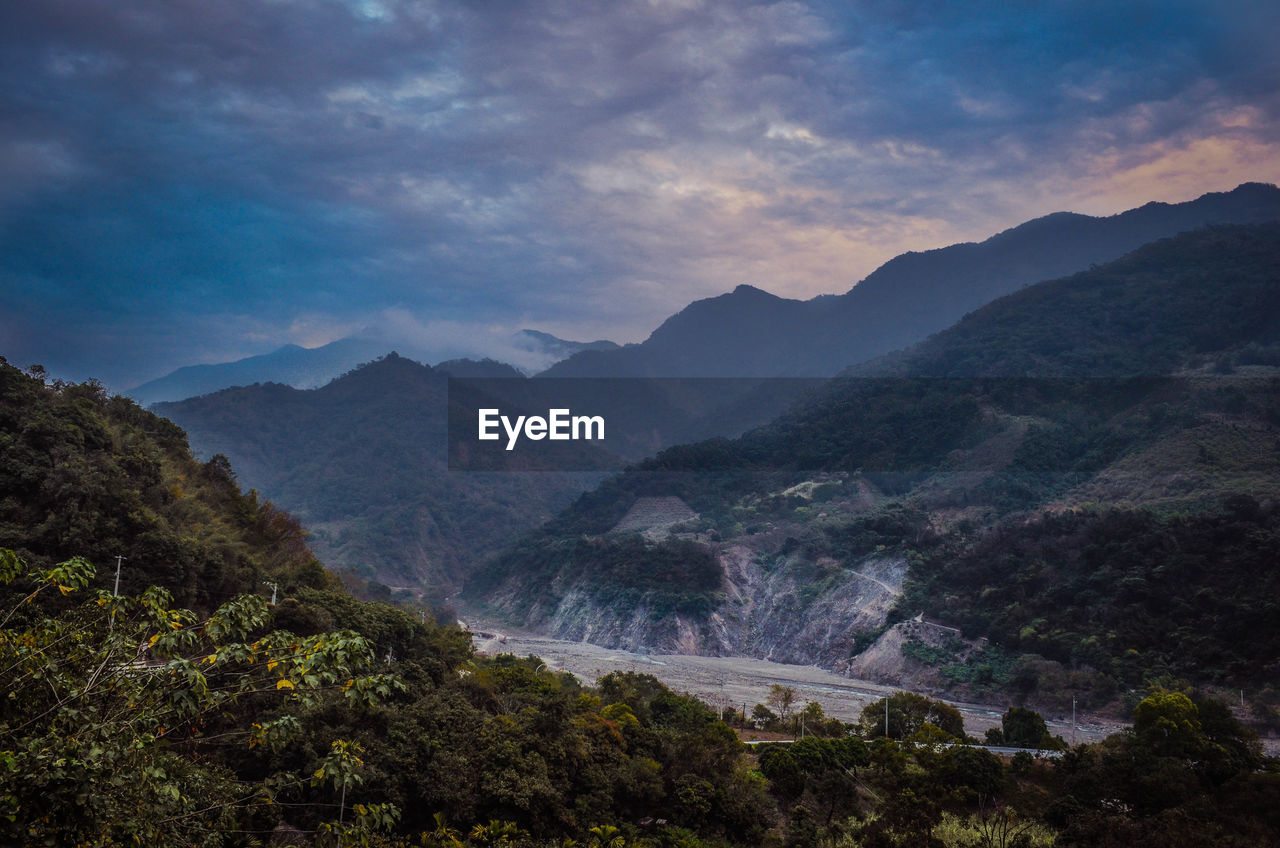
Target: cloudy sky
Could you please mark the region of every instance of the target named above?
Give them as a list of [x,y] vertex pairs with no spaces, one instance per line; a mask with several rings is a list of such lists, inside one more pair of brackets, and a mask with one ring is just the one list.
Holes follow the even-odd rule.
[[1272,2],[893,2],[395,2],[391,0],[41,0],[0,6],[0,356],[121,389],[184,364],[234,359],[292,342],[313,346],[373,325],[393,335],[484,339],[528,326],[575,338],[638,340],[687,302],[747,283],[790,297],[842,292],[896,253],[985,236],[1060,208],[1106,215],[1152,200],[1179,201],[1253,180],[1280,182],[1280,6]]

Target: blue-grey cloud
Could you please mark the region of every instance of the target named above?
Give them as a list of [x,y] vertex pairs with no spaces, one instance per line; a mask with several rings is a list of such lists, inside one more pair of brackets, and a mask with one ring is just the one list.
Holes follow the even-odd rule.
[[1179,200],[1249,179],[1280,179],[1280,55],[1269,41],[1280,13],[1263,2],[834,3],[647,0],[614,3],[351,0],[170,2],[47,0],[0,7],[0,354],[78,376],[96,375],[121,386],[186,363],[246,355],[289,340],[314,344],[397,315],[422,328],[476,326],[478,339],[530,324],[570,336],[638,338],[685,302],[747,282],[793,296],[842,291],[894,253],[980,236],[1057,208],[1109,213],[1150,199]]

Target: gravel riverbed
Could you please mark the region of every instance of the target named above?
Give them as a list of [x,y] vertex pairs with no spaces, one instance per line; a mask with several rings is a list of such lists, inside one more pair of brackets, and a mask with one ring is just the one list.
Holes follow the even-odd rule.
[[[827,715],[848,722],[857,721],[864,706],[897,690],[893,687],[847,678],[814,666],[791,665],[743,657],[716,657],[670,654],[642,654],[500,629],[471,621],[476,649],[487,654],[508,653],[520,656],[537,655],[552,669],[567,671],[587,683],[616,670],[649,673],[673,689],[692,694],[718,708],[746,709],[748,715],[755,704],[764,702],[773,683],[794,687],[800,704],[816,700]],[[1050,732],[1069,741],[1096,741],[1123,728],[1122,723],[1081,712],[1073,735],[1070,717],[1046,717]],[[987,728],[1000,726],[1000,717],[1009,705],[965,703],[944,699],[958,708],[964,718],[966,731],[980,740]]]

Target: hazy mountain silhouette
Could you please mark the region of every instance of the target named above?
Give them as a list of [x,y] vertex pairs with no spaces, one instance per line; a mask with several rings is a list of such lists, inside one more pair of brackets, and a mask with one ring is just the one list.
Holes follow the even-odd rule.
[[563,359],[583,351],[597,351],[618,349],[620,345],[608,340],[597,340],[589,342],[581,342],[563,339],[549,333],[531,329],[523,329],[516,334],[516,345],[537,353],[553,356],[557,359]]
[[386,352],[384,343],[352,336],[315,348],[305,348],[290,343],[272,352],[225,363],[185,366],[157,379],[142,384],[125,393],[144,406],[206,394],[230,387],[272,382],[305,389],[320,386],[362,362],[370,360]]
[[890,260],[845,294],[800,301],[778,297],[751,286],[741,285],[731,293],[693,303],[658,327],[645,342],[617,349],[581,352],[543,372],[545,376],[830,376],[851,365],[912,344],[945,328],[981,305],[1032,283],[1068,275],[1117,258],[1149,242],[1212,224],[1250,224],[1280,219],[1280,187],[1248,182],[1229,192],[1208,194],[1183,204],[1152,203],[1106,218],[1061,212],[1033,220],[977,243],[963,243],[921,253],[909,252]]
[[[225,363],[185,366],[159,378],[144,383],[125,393],[143,405],[186,399],[232,387],[271,382],[302,389],[317,388],[362,364],[387,354],[393,347],[420,361],[435,361],[430,351],[390,341],[374,331],[366,331],[314,348],[304,348],[290,343],[272,352]],[[562,339],[544,332],[524,328],[505,343],[511,353],[525,353],[535,367],[542,367],[582,351],[610,350],[618,346],[607,340],[580,342]],[[513,366],[487,358],[483,360],[451,359],[446,363],[467,373],[454,373],[459,377],[504,377],[521,375]]]

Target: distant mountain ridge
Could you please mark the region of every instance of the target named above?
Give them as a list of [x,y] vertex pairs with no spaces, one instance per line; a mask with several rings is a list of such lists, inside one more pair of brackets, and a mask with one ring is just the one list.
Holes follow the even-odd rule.
[[501,363],[458,360],[435,369],[392,353],[315,389],[301,390],[273,382],[229,389],[177,402],[156,404],[156,411],[182,427],[200,456],[225,455],[235,467],[240,480],[294,513],[307,527],[313,548],[334,568],[350,568],[388,584],[441,588],[466,573],[471,561],[493,550],[510,533],[540,524],[595,479],[552,474],[496,475],[450,473],[446,465],[447,387],[449,376],[503,377],[518,373]]
[[[160,402],[175,401],[207,394],[235,386],[248,386],[257,383],[277,383],[300,389],[318,388],[356,367],[398,349],[417,361],[436,361],[430,351],[395,342],[368,331],[313,348],[306,348],[293,344],[285,345],[272,352],[223,363],[185,366],[157,379],[146,382],[125,393],[144,406]],[[560,360],[580,351],[608,350],[619,347],[611,341],[576,342],[535,330],[525,329],[514,334],[509,343],[510,350],[523,353],[543,364]],[[442,362],[464,372],[454,376],[517,376],[521,373],[511,365],[487,357],[482,360],[456,357]],[[480,372],[477,362],[493,363]]]
[[752,376],[830,376],[851,365],[906,347],[950,326],[968,312],[1028,284],[1066,276],[1115,259],[1151,241],[1213,224],[1252,224],[1280,219],[1280,187],[1248,182],[1229,192],[1211,193],[1180,204],[1152,203],[1106,218],[1063,212],[1032,220],[978,243],[963,243],[924,252],[910,252],[891,259],[843,295],[826,295],[804,301],[782,298],[744,284],[729,294],[694,302],[659,326],[646,341],[619,349],[581,352],[549,368],[543,376]]
[[549,333],[531,329],[523,329],[516,334],[518,345],[523,341],[530,349],[562,359],[583,351],[599,351],[616,349],[620,347],[617,343],[607,340],[597,340],[589,342],[580,342],[563,339]]
[[[1248,224],[1280,219],[1280,187],[1248,182],[1229,192],[1211,193],[1179,205],[1154,202],[1107,218],[1057,212],[1022,224],[979,243],[963,243],[924,252],[910,252],[891,259],[843,295],[824,295],[805,301],[783,298],[746,284],[727,294],[694,302],[662,323],[644,342],[621,347],[610,341],[576,342],[532,329],[519,330],[510,341],[512,349],[552,364],[540,373],[549,377],[830,377],[844,368],[915,343],[947,327],[968,312],[1028,284],[1068,275],[1117,258],[1147,242],[1211,224]],[[230,387],[270,382],[312,389],[395,348],[420,361],[436,361],[429,353],[369,335],[355,335],[312,349],[287,344],[273,352],[226,363],[187,366],[126,392],[143,405],[194,397]]]
[[324,384],[363,361],[368,361],[388,351],[380,349],[386,344],[352,337],[337,340],[316,348],[306,348],[293,344],[285,345],[272,352],[225,363],[184,366],[164,376],[139,385],[125,393],[144,406],[207,394],[231,387],[271,382],[303,389],[314,388]]

